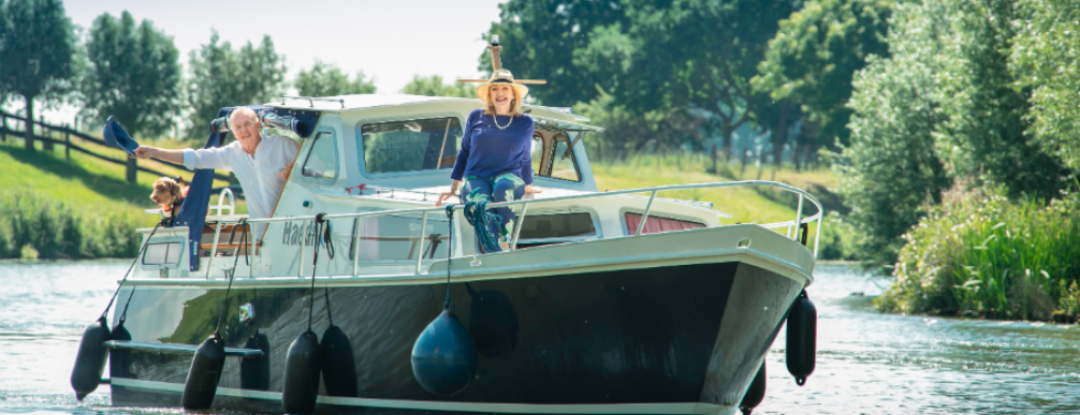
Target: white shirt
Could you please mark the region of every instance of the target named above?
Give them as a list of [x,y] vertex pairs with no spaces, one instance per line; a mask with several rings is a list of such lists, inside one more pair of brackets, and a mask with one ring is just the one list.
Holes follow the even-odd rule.
[[286,181],[279,176],[289,164],[294,162],[299,149],[298,144],[292,139],[282,136],[268,136],[263,138],[255,150],[254,157],[245,152],[239,142],[235,141],[223,147],[193,150],[189,148],[183,151],[183,165],[189,169],[218,169],[232,171],[236,176],[244,191],[250,218],[270,218]]

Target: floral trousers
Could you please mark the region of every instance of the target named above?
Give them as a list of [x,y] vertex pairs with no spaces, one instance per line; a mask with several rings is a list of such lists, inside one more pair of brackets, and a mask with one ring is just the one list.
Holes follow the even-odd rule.
[[[494,177],[466,177],[460,198],[466,202],[485,201],[489,203],[496,203],[517,200],[524,196],[525,184],[523,179],[511,173],[507,173]],[[507,242],[509,234],[513,228],[515,215],[510,208],[506,207],[487,209],[499,217],[499,223],[489,224],[489,231],[498,237],[501,242]]]

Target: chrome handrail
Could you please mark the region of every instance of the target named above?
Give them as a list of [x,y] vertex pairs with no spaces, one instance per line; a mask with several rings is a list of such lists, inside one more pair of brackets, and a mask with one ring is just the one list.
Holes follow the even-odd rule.
[[[645,188],[569,195],[539,199],[519,200],[488,204],[487,208],[507,207],[511,208],[520,206],[521,212],[511,245],[511,251],[516,250],[516,245],[520,232],[520,226],[523,222],[529,203],[545,203],[650,192],[649,198],[636,231],[628,237],[641,237],[657,192],[709,188],[720,188],[761,185],[779,188],[799,195],[795,221],[776,222],[757,225],[772,229],[787,226],[789,229],[786,236],[797,240],[799,229],[802,224],[817,223],[813,256],[817,257],[822,226],[823,208],[820,202],[811,194],[801,189],[780,182],[757,180],[744,181],[722,182],[660,186]],[[322,215],[325,220],[347,219],[406,214],[423,214],[424,226],[421,227],[420,252],[423,251],[423,234],[428,214],[432,212],[444,212],[448,207],[424,207]],[[256,219],[248,219],[246,223],[282,223],[300,221],[315,221],[316,214],[298,216]],[[362,232],[356,231],[353,237],[353,246],[356,251],[353,256],[353,276],[359,275],[359,239]],[[816,213],[808,217],[802,217],[803,200],[809,200],[817,209]],[[464,205],[448,205],[454,211],[464,210]],[[303,254],[301,253],[300,262],[300,276],[303,277]],[[240,222],[236,220],[219,220],[218,224]],[[301,252],[306,248],[306,233],[301,243]],[[416,272],[421,271],[421,260],[417,259]],[[794,235],[791,231],[791,226],[795,228]],[[215,237],[215,249],[218,242]]]

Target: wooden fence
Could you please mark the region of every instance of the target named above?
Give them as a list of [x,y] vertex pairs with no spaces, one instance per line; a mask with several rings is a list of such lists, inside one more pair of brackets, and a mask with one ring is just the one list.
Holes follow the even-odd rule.
[[[130,183],[135,183],[137,172],[143,172],[159,176],[172,176],[160,171],[138,165],[138,160],[131,158],[120,160],[108,157],[90,150],[89,148],[71,143],[71,137],[73,136],[87,143],[96,145],[95,150],[109,151],[115,154],[122,151],[107,144],[103,139],[91,136],[72,128],[68,125],[53,125],[44,123],[42,118],[32,123],[40,127],[33,132],[34,140],[43,142],[48,150],[53,145],[64,145],[66,159],[70,162],[70,152],[74,150],[111,163],[125,165],[127,169],[126,179]],[[0,110],[0,141],[6,142],[11,135],[18,139],[25,139],[25,132],[26,118]],[[185,166],[164,161],[158,159],[157,162],[182,170],[189,171]],[[218,180],[229,181],[229,176],[215,172],[214,178]],[[15,121],[9,126],[9,120]],[[63,139],[53,137],[63,137]]]

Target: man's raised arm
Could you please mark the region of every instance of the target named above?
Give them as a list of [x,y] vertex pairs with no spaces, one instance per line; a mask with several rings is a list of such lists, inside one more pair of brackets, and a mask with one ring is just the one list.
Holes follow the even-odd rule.
[[141,159],[156,159],[176,164],[183,164],[183,150],[171,150],[145,146],[141,146],[134,150],[135,157]]
[[191,170],[204,169],[218,169],[232,171],[225,148],[217,148],[172,150],[145,146],[141,146],[134,151],[137,158],[144,159],[152,158],[177,164],[180,164]]

